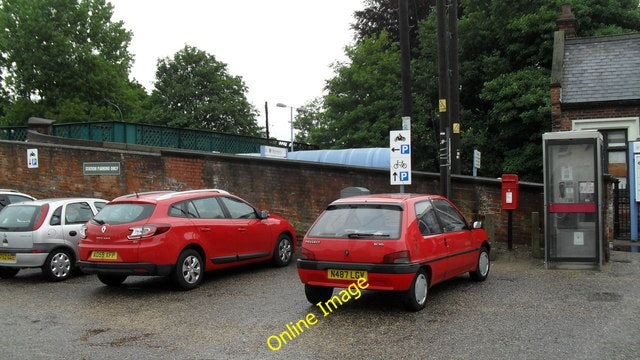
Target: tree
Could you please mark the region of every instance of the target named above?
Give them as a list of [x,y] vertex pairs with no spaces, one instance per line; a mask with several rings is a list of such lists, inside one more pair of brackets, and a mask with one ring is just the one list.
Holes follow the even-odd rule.
[[152,92],[151,99],[151,123],[198,129],[205,129],[228,133],[252,136],[258,136],[261,130],[257,123],[257,111],[247,100],[245,94],[247,89],[241,77],[229,75],[226,64],[216,60],[214,56],[196,48],[187,45],[171,58],[159,59],[157,67],[155,88]]
[[340,148],[382,146],[388,146],[388,131],[399,128],[401,121],[401,102],[400,69],[399,65],[400,57],[398,46],[390,41],[387,31],[383,30],[380,34],[366,38],[359,44],[347,47],[346,52],[351,63],[338,63],[333,66],[336,75],[326,83],[327,94],[324,98],[325,112],[323,119],[325,123],[316,131],[322,131],[322,134],[312,133],[316,140],[321,140],[320,147]]
[[[355,32],[355,38],[357,42],[362,42],[366,38],[374,35],[378,35],[385,29],[392,42],[399,42],[399,33],[398,0],[366,0],[364,9],[354,13],[355,22],[350,26]],[[417,30],[419,21],[427,17],[430,12],[435,8],[435,0],[407,0],[410,32],[410,41],[412,50],[417,48]]]
[[[141,105],[137,98],[142,96],[137,85],[129,82],[128,77],[132,57],[127,49],[131,39],[131,33],[123,28],[123,22],[112,22],[113,6],[103,0],[1,0],[0,5],[0,27],[5,30],[0,34],[0,62],[3,86],[6,96],[5,108],[1,124],[24,124],[30,115],[53,118],[62,122],[73,121],[84,121],[93,117],[119,119],[119,112],[132,112]],[[108,103],[119,104],[119,111]]]

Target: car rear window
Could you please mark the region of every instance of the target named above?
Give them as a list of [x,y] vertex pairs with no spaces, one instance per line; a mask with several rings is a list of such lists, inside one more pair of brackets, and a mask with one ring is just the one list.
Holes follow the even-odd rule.
[[326,209],[308,232],[308,237],[331,238],[368,239],[399,239],[401,231],[401,221],[402,207],[395,205],[357,204],[341,205],[332,205]]
[[117,203],[115,204],[108,204],[91,220],[94,222],[100,224],[112,224],[112,225],[136,222],[149,218],[155,209],[155,204],[129,203]]
[[43,208],[39,206],[20,205],[22,206],[9,206],[3,209],[0,213],[0,230],[5,231],[13,231],[17,232],[22,231],[32,231],[34,226],[39,218]]

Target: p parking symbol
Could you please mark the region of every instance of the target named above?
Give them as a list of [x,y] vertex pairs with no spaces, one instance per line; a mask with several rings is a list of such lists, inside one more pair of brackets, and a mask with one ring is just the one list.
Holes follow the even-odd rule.
[[407,171],[403,171],[399,172],[399,177],[400,181],[405,182],[409,181],[409,172]]

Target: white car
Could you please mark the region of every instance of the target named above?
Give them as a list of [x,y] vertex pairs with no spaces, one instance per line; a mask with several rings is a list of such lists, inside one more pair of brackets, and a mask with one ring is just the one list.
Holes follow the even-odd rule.
[[0,211],[6,206],[12,203],[16,203],[21,202],[35,200],[35,198],[29,195],[10,189],[0,189]]
[[108,200],[93,198],[66,198],[62,199],[47,199],[11,204],[7,205],[0,213],[0,278],[9,278],[15,276],[21,268],[33,268],[40,267],[46,277],[53,281],[61,281],[66,279],[70,276],[78,258],[77,246],[80,239],[80,231],[82,226],[103,208]]

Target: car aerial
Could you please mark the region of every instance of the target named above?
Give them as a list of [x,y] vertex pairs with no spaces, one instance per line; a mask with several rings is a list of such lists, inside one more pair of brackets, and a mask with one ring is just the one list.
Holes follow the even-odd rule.
[[264,210],[260,211],[242,199],[225,191],[216,189],[201,189],[176,192],[162,191],[126,195],[110,201],[101,212],[86,224],[84,237],[79,244],[80,259],[79,266],[86,273],[97,274],[100,281],[107,285],[120,285],[129,275],[151,275],[168,276],[181,290],[190,290],[200,285],[205,271],[270,260],[277,266],[285,266],[290,263],[294,250],[295,230],[289,222]]
[[0,213],[0,278],[9,278],[15,276],[21,268],[33,268],[40,267],[47,278],[53,281],[61,281],[66,279],[71,275],[78,257],[77,246],[80,239],[80,228],[106,204],[107,200],[92,198],[61,198],[59,199],[45,199],[9,204]]
[[401,291],[408,310],[417,311],[425,307],[428,289],[435,284],[468,272],[473,280],[483,281],[487,278],[490,266],[489,254],[490,246],[488,237],[480,222],[469,223],[460,211],[447,199],[438,195],[404,194],[375,194],[349,197],[335,200],[321,213],[303,238],[300,258],[297,263],[299,278],[304,283],[306,299],[312,304],[333,303],[340,302],[340,297],[332,296],[334,288],[347,288],[358,281],[358,286],[368,283],[367,290]]
[[0,189],[0,211],[9,204],[27,201],[35,200],[35,198],[29,195],[10,189]]

